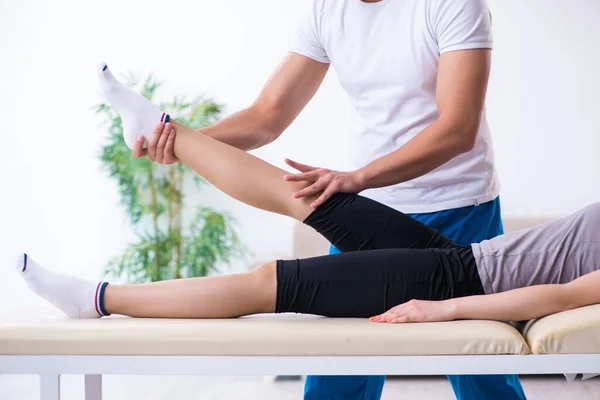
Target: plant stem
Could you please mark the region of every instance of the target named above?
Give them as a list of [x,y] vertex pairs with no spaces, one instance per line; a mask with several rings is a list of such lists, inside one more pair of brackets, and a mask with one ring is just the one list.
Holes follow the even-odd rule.
[[149,177],[149,182],[151,194],[152,207],[153,223],[154,230],[155,236],[155,253],[156,271],[156,275],[155,280],[161,280],[160,271],[160,254],[158,222],[158,216],[157,193],[156,188],[154,180],[154,175],[153,173],[154,167],[151,163],[148,169]]
[[176,194],[176,222],[175,226],[176,232],[176,278],[181,278],[181,262],[182,242],[181,238],[182,232],[181,219],[182,221],[182,208],[183,198],[182,194],[183,188],[183,172],[181,164],[177,165],[178,176],[176,178],[175,184],[177,189]]
[[[174,164],[169,166],[168,183],[168,196],[167,200],[168,212],[168,226],[169,244],[173,243],[169,240],[173,237],[174,231],[174,225],[173,204],[176,200],[175,188],[173,183],[175,178],[175,168]],[[172,257],[172,249],[170,248],[167,254],[166,264],[170,269]]]

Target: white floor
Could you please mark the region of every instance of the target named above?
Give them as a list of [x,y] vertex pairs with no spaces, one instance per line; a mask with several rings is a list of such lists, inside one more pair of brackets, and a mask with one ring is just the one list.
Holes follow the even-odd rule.
[[[253,376],[105,376],[104,381],[104,400],[129,400],[133,399],[156,400],[238,400],[242,399],[271,400],[283,400],[302,399],[303,381],[280,381],[274,382],[265,378]],[[563,377],[555,376],[547,377],[530,376],[521,378],[528,400],[600,400],[600,378],[584,381],[578,380],[570,385]],[[454,399],[450,385],[444,377],[409,377],[405,378],[390,378],[386,383],[382,400],[403,399],[418,400],[441,399]],[[0,375],[0,400],[38,400],[38,376],[10,375]],[[62,377],[63,388],[60,400],[81,400],[83,396],[83,378],[79,376],[67,376]]]

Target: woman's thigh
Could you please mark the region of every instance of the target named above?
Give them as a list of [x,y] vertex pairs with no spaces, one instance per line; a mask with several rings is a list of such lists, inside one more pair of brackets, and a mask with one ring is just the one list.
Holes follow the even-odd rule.
[[437,231],[396,210],[370,199],[353,194],[336,194],[305,219],[304,223],[312,227],[320,233],[342,252],[365,250],[406,248],[407,249],[445,248],[451,248],[457,245]]
[[447,250],[431,249],[393,249],[360,251],[300,260],[279,261],[277,267],[277,312],[292,312],[321,315],[332,317],[369,317],[383,312],[394,306],[412,299],[438,300],[469,295],[482,294],[483,290],[470,248],[457,248]]

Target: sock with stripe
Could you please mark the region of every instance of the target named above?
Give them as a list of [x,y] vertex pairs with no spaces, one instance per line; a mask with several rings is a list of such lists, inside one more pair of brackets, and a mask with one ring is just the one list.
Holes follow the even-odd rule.
[[69,318],[78,319],[98,318],[109,315],[105,310],[103,302],[104,291],[108,282],[93,282],[53,272],[40,266],[24,253],[17,258],[16,269],[33,292],[46,300],[65,313]]
[[132,150],[136,138],[141,135],[145,137],[143,148],[147,147],[148,140],[151,136],[156,126],[160,122],[168,123],[171,117],[168,114],[161,111],[159,107],[153,104],[140,94],[134,92],[124,86],[115,78],[106,64],[102,63],[98,68],[98,76],[100,83],[101,91],[111,105],[114,106],[120,115],[123,123],[123,132],[125,143]]

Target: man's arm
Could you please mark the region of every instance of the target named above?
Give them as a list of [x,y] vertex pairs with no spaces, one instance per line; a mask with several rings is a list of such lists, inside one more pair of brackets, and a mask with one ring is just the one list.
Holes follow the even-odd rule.
[[424,322],[445,321],[457,319],[480,319],[504,321],[520,321],[532,319],[588,305],[600,303],[600,271],[595,271],[566,284],[541,285],[521,288],[490,295],[470,296],[440,301],[429,301],[413,300],[395,307],[383,314],[371,319],[376,322],[390,322],[394,323],[411,322]]
[[292,181],[313,181],[313,184],[297,194],[298,198],[324,190],[323,195],[312,205],[317,207],[333,194],[339,191],[357,193],[365,189],[389,186],[410,180],[423,175],[444,164],[455,157],[472,149],[475,143],[485,102],[491,59],[491,49],[476,49],[444,53],[440,56],[437,81],[436,98],[439,118],[399,149],[370,163],[361,169],[348,173],[316,168],[289,161],[288,164],[302,172],[285,178]]
[[436,97],[439,118],[402,147],[390,154],[376,160],[357,171],[365,189],[383,187],[407,181],[423,175],[444,164],[455,157],[472,149],[475,143],[484,107],[491,61],[491,49],[477,49],[445,53],[440,56],[437,82]]
[[[197,131],[228,144],[244,150],[256,149],[273,141],[289,126],[314,95],[320,86],[328,70],[329,64],[318,62],[310,58],[290,52],[285,57],[269,79],[252,105],[210,126],[204,127]],[[153,137],[149,141],[147,150],[142,149],[142,144],[137,141],[134,147],[134,156],[139,157],[147,155],[153,161],[168,164],[178,161],[174,158],[172,150],[173,138]]]
[[285,58],[269,79],[256,100],[251,106],[232,115],[210,126],[198,130],[204,134],[243,150],[250,150],[258,148],[267,144],[279,137],[298,115],[314,95],[325,77],[329,64],[321,63],[304,56],[290,52]]

